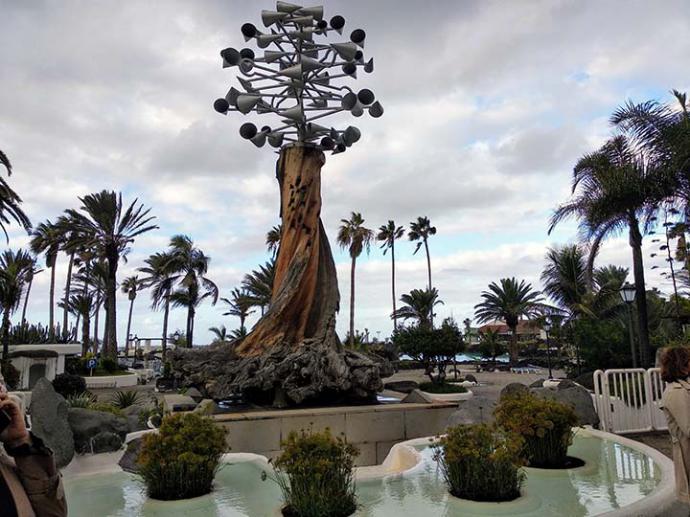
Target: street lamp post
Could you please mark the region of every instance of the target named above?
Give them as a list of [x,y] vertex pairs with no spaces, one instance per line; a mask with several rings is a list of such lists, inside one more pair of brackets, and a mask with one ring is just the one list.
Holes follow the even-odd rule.
[[547,317],[544,322],[543,326],[546,336],[547,360],[548,367],[549,379],[553,379],[550,352],[549,333],[552,327],[551,318]]
[[635,299],[636,289],[634,285],[626,282],[620,289],[620,294],[621,298],[628,308],[629,326],[629,330],[630,348],[633,368],[637,368],[637,357],[634,342],[633,329],[632,306]]

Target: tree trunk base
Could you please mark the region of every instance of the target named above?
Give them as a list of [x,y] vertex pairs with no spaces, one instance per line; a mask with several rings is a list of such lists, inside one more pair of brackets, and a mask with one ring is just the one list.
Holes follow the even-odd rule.
[[221,345],[204,349],[188,350],[177,349],[169,353],[175,378],[181,379],[182,384],[199,388],[211,398],[219,400],[241,393],[249,402],[280,407],[309,404],[327,404],[376,402],[376,393],[384,388],[381,378],[392,374],[391,364],[383,358],[379,361],[359,352],[345,349],[338,350],[333,344],[312,341],[303,343],[297,346],[284,344],[272,347],[260,356],[240,357],[235,353],[232,345]]

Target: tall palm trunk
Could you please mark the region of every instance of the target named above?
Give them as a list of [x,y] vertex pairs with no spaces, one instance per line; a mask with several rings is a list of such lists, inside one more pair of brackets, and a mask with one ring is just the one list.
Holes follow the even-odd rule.
[[117,286],[116,280],[118,265],[118,255],[116,250],[110,249],[107,254],[108,268],[108,274],[106,286],[106,325],[108,341],[104,348],[105,354],[109,357],[116,358],[118,353],[117,344],[116,304]]
[[68,323],[68,311],[67,306],[69,301],[71,288],[72,271],[74,262],[74,251],[70,256],[68,265],[64,299],[63,320],[63,335],[67,333]]
[[243,333],[245,330],[245,322],[246,316],[242,315],[240,317],[240,329]]
[[128,316],[128,321],[127,326],[125,346],[125,356],[128,357],[130,340],[130,336],[132,316],[133,311],[134,297],[130,301]]
[[170,289],[167,290],[166,299],[164,313],[163,325],[162,346],[162,353],[163,359],[165,362],[167,351],[167,343],[168,327],[168,323],[170,303],[169,299],[170,293]]
[[193,343],[194,322],[195,314],[195,308],[190,305],[188,315],[188,324],[187,347],[192,349]]
[[55,282],[55,270],[56,262],[54,258],[50,267],[51,271],[50,289],[49,300],[49,334],[53,337],[55,330],[54,314]]
[[642,237],[639,227],[638,221],[634,216],[630,216],[629,221],[629,242],[632,249],[633,259],[633,270],[635,283],[636,293],[635,299],[637,311],[638,327],[638,333],[640,352],[640,362],[642,367],[646,368],[650,366],[651,351],[649,340],[648,319],[645,282],[642,249]]
[[352,257],[351,268],[351,279],[350,302],[350,324],[349,347],[354,349],[354,322],[355,300],[355,279],[356,257]]
[[94,320],[94,340],[93,352],[95,356],[98,353],[99,343],[99,318],[101,303],[100,297],[98,297],[96,301],[95,315]]
[[[431,290],[432,288],[431,265],[430,262],[430,256],[427,239],[425,237],[424,243],[427,261],[428,275],[428,289]],[[433,306],[430,315],[430,319],[432,330],[434,326],[433,319],[434,316],[433,311]]]
[[510,360],[511,365],[516,364],[518,360],[518,345],[517,326],[513,326],[515,327],[510,327],[511,331],[511,337],[510,348],[509,352]]
[[392,291],[393,313],[394,327],[394,331],[397,331],[398,325],[397,327],[396,304],[395,277],[395,261],[394,238],[391,243],[391,285]]
[[3,313],[2,328],[2,348],[3,352],[2,359],[3,361],[8,360],[9,349],[10,333],[10,310],[7,308],[5,308]]
[[26,315],[29,297],[33,281],[33,275],[32,275],[29,281],[27,286],[27,290],[24,301],[22,312],[22,317],[21,319],[22,325],[26,325]]
[[90,318],[88,314],[85,314],[82,323],[82,357],[85,357],[89,351],[90,345],[89,333],[90,329]]
[[[88,285],[89,287],[88,279],[90,272],[89,262],[87,261],[85,265],[86,265],[86,273],[84,283],[82,290],[82,294],[85,296],[88,292]],[[81,316],[80,312],[79,314],[78,312],[75,326],[76,326],[78,329]]]

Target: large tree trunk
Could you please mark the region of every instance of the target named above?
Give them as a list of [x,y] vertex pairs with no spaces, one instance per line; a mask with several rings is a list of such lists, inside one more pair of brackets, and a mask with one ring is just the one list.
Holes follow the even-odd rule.
[[652,366],[650,363],[652,357],[649,339],[648,320],[646,294],[643,260],[642,249],[642,236],[639,230],[639,224],[636,218],[631,217],[629,224],[629,242],[632,249],[633,259],[633,269],[636,291],[635,300],[637,309],[638,329],[638,335],[640,351],[640,359],[641,367],[646,368]]
[[307,144],[282,147],[277,167],[277,178],[280,186],[282,230],[271,303],[265,314],[242,341],[195,350],[175,350],[170,353],[174,375],[186,384],[200,387],[211,398],[225,398],[240,392],[250,399],[279,406],[321,401],[330,404],[355,400],[375,400],[375,393],[382,388],[381,375],[392,375],[389,363],[375,361],[363,354],[342,348],[335,331],[335,317],[339,304],[336,270],[331,251],[321,220],[320,170],[325,157],[318,147]]
[[2,326],[2,349],[3,353],[2,358],[3,361],[8,360],[9,349],[10,333],[10,310],[6,308],[3,313]]
[[69,258],[67,274],[65,289],[64,301],[63,316],[63,326],[62,331],[64,336],[67,332],[68,326],[68,311],[67,306],[69,301],[71,288],[72,271],[74,262],[74,253],[72,253]]
[[320,172],[325,160],[323,153],[317,147],[306,145],[296,145],[282,148],[277,166],[277,178],[280,185],[282,230],[271,303],[270,307],[248,335],[237,347],[236,351],[241,356],[255,356],[277,345],[297,346],[307,339],[329,342],[339,348],[339,343],[335,334],[335,314],[339,306],[339,297],[335,266],[326,234],[320,219],[321,207],[321,183]]
[[93,351],[93,355],[97,355],[98,351],[99,339],[99,319],[100,309],[101,303],[99,298],[97,298],[96,303],[94,321],[94,328]]
[[349,347],[354,349],[355,339],[355,277],[356,261],[356,257],[352,257],[351,261],[350,296],[350,310],[349,333]]
[[189,310],[188,335],[186,347],[190,348],[194,347],[193,346],[194,322],[195,320],[195,308],[191,306]]
[[518,344],[517,327],[511,327],[511,339],[510,344],[509,357],[511,365],[513,365],[517,363],[519,359],[518,348]]
[[31,278],[31,279],[28,283],[27,290],[24,301],[22,313],[22,317],[21,319],[22,325],[26,325],[26,315],[29,297],[33,281],[33,274]]
[[128,314],[128,318],[126,334],[125,349],[125,356],[128,357],[129,351],[131,325],[133,309],[134,299],[133,297],[130,301],[130,305]]
[[169,303],[170,290],[168,290],[166,296],[164,311],[163,327],[162,342],[162,356],[164,361],[166,360],[167,346],[168,321],[169,315],[170,301]]
[[392,293],[393,311],[394,331],[397,331],[396,300],[395,281],[395,254],[394,245],[395,239],[393,238],[391,245],[391,279]]
[[[431,271],[430,256],[427,239],[424,239],[424,243],[427,261],[428,275],[428,286],[429,292],[432,288],[432,280]],[[434,324],[434,310],[432,305],[430,316],[430,322],[433,330]]]
[[118,353],[117,338],[116,298],[117,294],[117,273],[119,256],[115,250],[110,250],[107,257],[108,269],[108,275],[106,287],[106,301],[107,311],[106,315],[107,341],[105,348],[106,355],[114,359],[116,358]]
[[51,275],[49,301],[49,334],[53,337],[55,332],[54,313],[54,307],[55,285],[55,261],[54,259],[51,268]]
[[82,326],[82,357],[86,357],[90,347],[89,339],[90,321],[89,315],[85,315],[83,319]]

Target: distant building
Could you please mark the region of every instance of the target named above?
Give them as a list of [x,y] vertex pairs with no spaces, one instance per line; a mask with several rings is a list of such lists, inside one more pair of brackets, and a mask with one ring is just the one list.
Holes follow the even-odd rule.
[[[546,336],[538,323],[534,321],[526,320],[518,321],[517,332],[518,341],[530,341],[539,339],[544,340]],[[502,321],[495,321],[482,325],[477,329],[480,334],[489,331],[497,331],[499,335],[507,341],[511,339],[512,333],[511,329]]]

